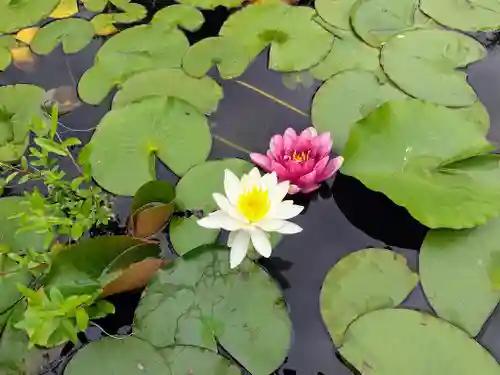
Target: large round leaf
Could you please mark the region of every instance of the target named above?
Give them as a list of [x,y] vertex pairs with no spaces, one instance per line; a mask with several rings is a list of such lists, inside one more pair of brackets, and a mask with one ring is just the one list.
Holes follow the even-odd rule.
[[438,1],[428,0],[420,0],[420,6],[423,11],[440,23],[449,27],[467,31],[477,31],[496,30],[500,28],[500,2],[493,0],[442,0]]
[[154,27],[159,27],[165,30],[171,30],[178,27],[191,31],[196,31],[201,27],[204,21],[204,16],[198,9],[188,5],[182,4],[174,4],[160,10],[155,13],[151,23]]
[[229,252],[226,248],[215,246],[193,250],[183,258],[178,258],[157,273],[157,277],[146,290],[137,309],[134,329],[137,334],[159,348],[175,344],[196,345],[212,349],[216,347],[215,339],[240,363],[253,375],[269,375],[283,362],[290,344],[291,334],[291,324],[279,289],[270,277],[256,263],[246,260],[236,269],[229,269]]
[[307,69],[316,64],[329,52],[333,41],[333,36],[313,20],[314,10],[307,7],[292,6],[279,2],[265,2],[250,5],[235,13],[226,21],[221,30],[220,35],[233,38],[241,43],[252,57],[258,55],[267,45],[271,44],[269,63],[271,69],[282,71],[297,71]]
[[470,37],[453,31],[437,30],[418,30],[407,32],[389,39],[382,49],[381,56],[381,63],[385,72],[394,83],[411,96],[444,105],[451,106],[465,106],[472,105],[477,99],[475,92],[468,84],[466,80],[466,73],[455,70],[485,57],[485,50],[481,44]]
[[147,343],[137,338],[131,337],[119,339],[109,337],[93,342],[81,348],[67,366],[64,372],[67,375],[110,374],[109,375],[121,374],[125,375],[170,375],[171,373],[167,364],[157,350]]
[[27,199],[23,197],[6,197],[0,199],[0,243],[9,246],[12,251],[24,251],[31,249],[38,251],[44,250],[44,235],[29,231],[21,233],[16,232],[21,229],[22,225],[18,219],[10,218],[19,214],[26,210],[25,206],[21,203],[27,203]]
[[351,9],[357,0],[315,0],[315,7],[317,11],[321,18],[331,25],[341,29],[349,30],[351,26],[350,25],[349,16],[350,18]]
[[357,0],[351,12],[351,23],[355,31],[364,41],[373,46],[377,47],[383,44],[392,36],[411,29],[418,28],[438,27],[438,25],[420,11],[417,0]]
[[408,268],[404,257],[391,251],[383,249],[365,249],[350,254],[334,265],[327,275],[322,287],[320,303],[322,317],[335,344],[341,345],[346,331],[349,325],[360,316],[375,310],[386,308],[396,307],[404,300],[417,284],[419,277]]
[[57,6],[60,0],[18,0],[14,1],[0,1],[0,33],[4,34],[10,33],[19,29],[36,24],[40,20],[51,13]]
[[97,53],[94,66],[83,75],[78,86],[79,96],[86,102],[90,104],[99,104],[108,94],[115,85],[122,83],[133,74],[148,70],[166,68],[180,67],[182,58],[189,47],[189,42],[182,32],[176,29],[168,31],[148,25],[140,25],[121,32],[107,41]]
[[189,105],[176,100],[167,100],[163,98],[153,98],[144,101],[111,111],[102,119],[91,141],[92,147],[91,163],[94,177],[99,184],[107,190],[119,195],[133,195],[145,183],[156,178],[155,165],[155,156],[165,163],[176,175],[183,175],[192,167],[203,162],[207,158],[211,148],[211,136],[207,121],[197,110]]
[[182,255],[202,245],[215,243],[220,234],[220,230],[214,229],[207,229],[202,227],[197,224],[198,217],[183,218],[179,217],[173,217],[170,223],[169,232],[169,239],[175,251],[180,255]]
[[498,281],[498,275],[500,271],[500,250],[498,246],[500,239],[500,219],[496,218],[481,226],[469,230],[455,231],[446,229],[429,231],[421,248],[419,261],[422,283],[427,299],[439,316],[466,330],[472,336],[476,336],[500,300],[500,289]]
[[87,46],[91,41],[94,35],[94,30],[92,24],[88,21],[84,19],[74,18],[68,18],[51,22],[40,29],[36,34],[31,44],[31,49],[36,53],[42,55],[46,55],[50,53],[61,43],[65,54],[70,54],[78,52]]
[[7,35],[3,36],[0,36],[0,71],[4,70],[11,64],[12,60],[12,56],[10,50],[16,47],[17,43],[15,37],[11,35]]
[[344,344],[339,350],[341,355],[359,371],[373,375],[442,375],[446,374],[461,375],[479,374],[484,375],[500,375],[500,368],[496,360],[482,347],[465,333],[447,322],[420,312],[402,309],[388,309],[373,312],[364,316],[357,320],[349,327]]
[[240,6],[243,2],[243,0],[179,0],[180,3],[184,4],[203,9],[214,9],[219,6],[222,6],[227,8],[231,8]]
[[[123,84],[113,101],[113,108],[122,107],[152,97],[176,98],[185,101],[197,109],[204,114],[214,112],[223,96],[222,88],[218,85],[216,81],[209,77],[197,78],[190,77],[181,69],[172,68],[168,69],[151,70],[134,75]],[[164,83],[158,86],[158,82]]]
[[471,121],[459,111],[416,100],[387,103],[353,126],[349,140],[344,152],[345,161],[342,168],[343,173],[357,178],[370,189],[384,193],[397,204],[406,208],[414,218],[431,228],[447,227],[456,229],[473,227],[484,223],[500,213],[500,155],[485,154],[494,148],[485,138],[484,131],[476,123]]
[[342,153],[349,137],[351,126],[356,122],[387,101],[408,97],[389,82],[381,82],[372,72],[357,70],[352,70],[339,73],[333,76],[322,85],[314,97],[312,107],[312,122],[315,128],[322,132],[330,132],[334,141],[333,147],[338,153]]

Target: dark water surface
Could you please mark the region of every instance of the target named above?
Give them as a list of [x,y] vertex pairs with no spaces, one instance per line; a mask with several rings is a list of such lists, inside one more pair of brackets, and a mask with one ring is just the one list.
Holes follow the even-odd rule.
[[[389,247],[407,257],[412,268],[418,271],[418,251],[427,229],[411,218],[405,210],[395,205],[382,195],[368,190],[355,179],[339,174],[333,184],[331,191],[324,191],[309,203],[306,213],[295,221],[304,228],[302,233],[284,238],[265,265],[282,285],[293,323],[294,337],[289,356],[279,373],[283,375],[347,375],[352,374],[337,358],[329,336],[322,322],[319,310],[319,293],[325,275],[336,262],[349,253],[367,247]],[[210,118],[213,133],[252,151],[265,152],[271,136],[284,131],[289,125],[298,130],[311,125],[307,117],[273,101],[235,81],[220,81],[224,90],[224,97],[216,114]],[[48,89],[63,85],[75,85],[81,76],[91,65],[102,40],[96,40],[81,53],[64,56],[60,50],[47,57],[40,57],[34,72],[24,72],[12,67],[0,75],[0,84],[27,83],[36,84]],[[489,49],[488,58],[468,68],[470,82],[489,111],[491,118],[490,140],[500,142],[500,51],[493,34],[478,36]],[[291,90],[283,86],[281,74],[266,69],[267,57],[262,54],[239,80],[258,88],[308,114],[312,97],[318,86]],[[75,136],[86,142],[90,139],[93,129],[110,107],[110,99],[98,107],[84,105],[61,118],[64,127],[59,129],[61,136]],[[120,327],[130,324],[139,293],[115,297],[118,314],[103,320],[101,325],[110,333],[116,333]],[[500,360],[500,311],[496,310],[478,340]],[[228,157],[248,158],[245,153],[215,139],[211,158]],[[421,310],[432,311],[419,287],[412,293],[404,305]],[[201,31],[208,34],[216,32],[222,22],[225,11],[211,12],[208,25]],[[118,209],[122,217],[127,215],[129,199],[119,198]],[[166,168],[159,166],[159,176],[176,182]],[[99,330],[92,329],[88,336],[95,337]],[[150,3],[159,7],[159,1]]]

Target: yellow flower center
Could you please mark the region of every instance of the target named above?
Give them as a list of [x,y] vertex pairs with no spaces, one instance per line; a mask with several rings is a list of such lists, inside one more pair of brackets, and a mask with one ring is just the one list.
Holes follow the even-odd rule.
[[305,151],[298,153],[295,151],[294,150],[292,157],[293,160],[300,163],[307,161],[309,158],[310,151],[305,152]]
[[270,205],[268,190],[261,190],[260,187],[255,186],[250,190],[245,191],[240,197],[238,201],[237,207],[240,213],[247,219],[251,222],[255,222],[259,221],[264,218],[269,211]]

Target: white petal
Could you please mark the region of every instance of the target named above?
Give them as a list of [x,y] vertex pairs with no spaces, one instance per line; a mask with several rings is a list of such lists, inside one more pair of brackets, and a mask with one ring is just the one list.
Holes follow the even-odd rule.
[[282,227],[278,230],[276,232],[284,234],[293,234],[300,233],[302,230],[302,228],[296,224],[290,222],[286,222],[285,220],[283,227]]
[[258,229],[256,229],[251,232],[251,239],[255,250],[259,253],[264,257],[269,258],[271,254],[272,250],[271,244],[269,239],[269,235],[265,232]]
[[282,228],[285,224],[286,223],[282,220],[268,218],[270,219],[264,219],[254,224],[256,226],[267,232],[273,232],[277,231]]
[[237,267],[241,263],[245,257],[247,253],[249,244],[250,236],[248,232],[243,230],[238,230],[234,236],[232,243],[230,255],[230,267],[233,268]]
[[218,193],[213,193],[213,197],[215,201],[222,211],[226,212],[227,214],[235,219],[244,223],[247,223],[248,221],[238,210],[235,206],[231,204],[229,200],[224,196],[223,195]]
[[232,247],[233,243],[234,243],[234,239],[238,231],[231,231],[228,236],[227,245],[228,247]]
[[289,189],[290,184],[289,181],[284,181],[274,186],[273,190],[271,190],[272,193],[270,199],[274,202],[281,202],[287,194]]
[[236,175],[230,170],[226,169],[225,171],[224,184],[225,193],[229,200],[233,205],[236,205],[241,191],[241,186],[240,181]]
[[257,168],[253,168],[249,173],[244,175],[241,180],[241,185],[243,189],[243,190],[247,190],[251,189],[255,186],[259,186],[261,179],[261,177],[258,169]]
[[276,207],[273,213],[272,218],[285,220],[290,219],[297,216],[298,215],[303,211],[304,207],[299,205],[294,205],[292,201],[285,201],[276,206]]
[[261,185],[264,190],[272,191],[276,186],[278,183],[277,176],[275,172],[270,173],[266,174],[261,178]]
[[238,230],[242,228],[245,224],[235,219],[224,212],[219,210],[214,212],[210,214],[206,217],[201,219],[197,222],[200,226],[211,229],[224,229],[230,231]]

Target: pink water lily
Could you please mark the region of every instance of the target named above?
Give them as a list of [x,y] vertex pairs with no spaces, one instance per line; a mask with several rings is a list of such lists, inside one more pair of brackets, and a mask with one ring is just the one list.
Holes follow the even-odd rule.
[[314,127],[310,127],[301,132],[299,136],[293,128],[288,128],[283,135],[276,135],[271,138],[270,147],[266,155],[255,153],[250,154],[252,161],[263,169],[268,172],[276,172],[279,181],[290,181],[289,194],[294,194],[299,192],[308,193],[314,191],[319,188],[321,182],[333,176],[340,168],[344,160],[341,156],[331,159],[329,155],[332,147],[332,140],[329,133],[323,133],[319,135]]

